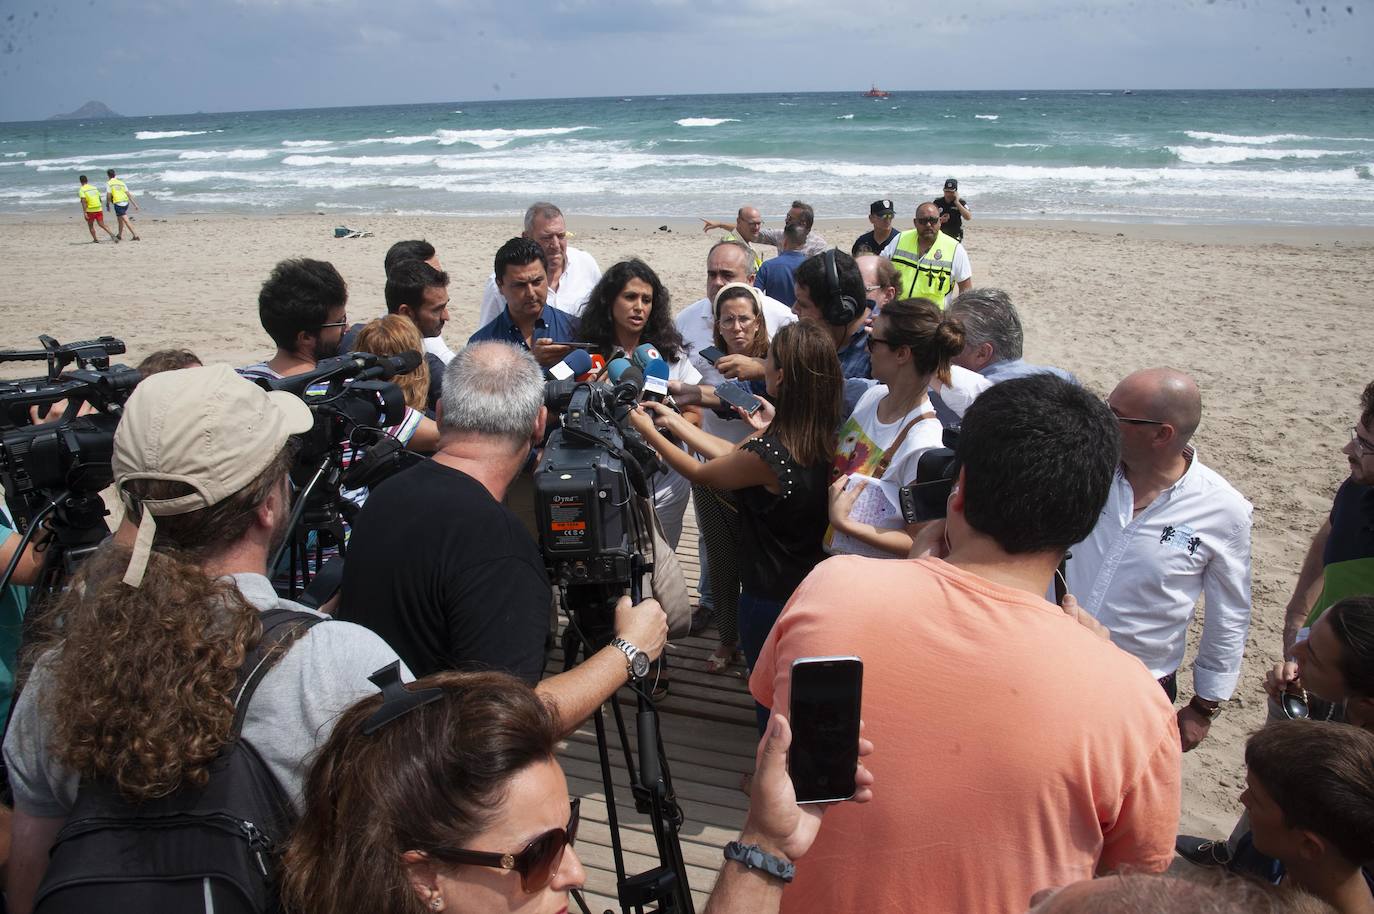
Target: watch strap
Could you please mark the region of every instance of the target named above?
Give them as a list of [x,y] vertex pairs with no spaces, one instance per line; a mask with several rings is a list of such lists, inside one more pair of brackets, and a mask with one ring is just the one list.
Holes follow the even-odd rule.
[[725,859],[740,863],[749,869],[760,871],[785,883],[791,883],[795,875],[795,865],[765,852],[757,844],[742,844],[734,840],[726,845],[723,852]]
[[611,641],[611,645],[621,651],[626,656],[627,672],[627,676],[630,681],[636,681],[642,677],[636,676],[634,668],[634,662],[637,656],[643,653],[635,645],[622,638],[616,637]]
[[1203,703],[1204,700],[1195,695],[1189,700],[1188,708],[1210,720],[1214,718],[1220,713],[1221,709],[1220,702],[1213,707]]

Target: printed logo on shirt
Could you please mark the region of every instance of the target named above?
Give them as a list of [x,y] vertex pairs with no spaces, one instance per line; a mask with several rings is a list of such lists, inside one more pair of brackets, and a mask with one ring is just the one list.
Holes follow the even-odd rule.
[[1195,555],[1198,549],[1202,545],[1202,541],[1191,526],[1184,524],[1163,526],[1159,541],[1161,545],[1167,544],[1186,552],[1190,555]]
[[868,437],[858,423],[851,417],[841,429],[832,466],[831,481],[842,476],[857,473],[869,476],[883,456],[883,450]]

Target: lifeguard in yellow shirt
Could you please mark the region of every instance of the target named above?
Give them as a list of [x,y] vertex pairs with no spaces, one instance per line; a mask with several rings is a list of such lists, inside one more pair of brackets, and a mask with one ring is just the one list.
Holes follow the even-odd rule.
[[129,192],[126,184],[117,177],[114,169],[107,169],[107,191],[105,199],[105,212],[113,205],[118,221],[119,232],[116,239],[121,241],[126,226],[135,242],[141,239],[134,229],[129,218],[126,214],[130,206],[137,212],[140,208]]
[[101,195],[98,189],[90,184],[86,175],[79,176],[80,184],[79,196],[84,217],[93,242],[99,243],[95,230],[97,223],[117,244],[119,240],[104,223]]

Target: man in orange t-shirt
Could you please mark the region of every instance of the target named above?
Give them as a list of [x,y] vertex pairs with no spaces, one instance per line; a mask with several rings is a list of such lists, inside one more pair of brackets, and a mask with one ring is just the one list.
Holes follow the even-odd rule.
[[798,657],[854,654],[864,659],[864,732],[883,748],[865,761],[882,787],[882,802],[831,809],[823,832],[783,894],[783,912],[972,914],[1025,911],[1032,893],[1122,867],[1162,872],[1171,861],[1180,803],[1180,739],[1170,704],[1144,665],[1043,598],[1066,548],[1091,530],[1105,501],[1120,452],[1116,422],[1103,403],[1072,383],[1044,374],[1005,382],[986,391],[965,415],[957,450],[961,466],[947,503],[949,519],[929,526],[917,543],[939,543],[938,554],[904,562],[839,556],[820,564],[798,589],[775,625],[751,678],[751,690],[761,705],[787,710],[791,663]]

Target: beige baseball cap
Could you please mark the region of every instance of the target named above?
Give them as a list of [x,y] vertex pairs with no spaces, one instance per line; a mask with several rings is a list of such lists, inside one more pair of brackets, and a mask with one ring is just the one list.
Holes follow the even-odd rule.
[[[115,486],[126,507],[143,511],[125,583],[137,588],[141,583],[155,534],[155,517],[182,514],[212,506],[246,487],[277,457],[291,435],[307,431],[313,424],[312,413],[300,399],[290,393],[264,390],[223,364],[161,372],[142,381],[128,400],[116,429],[112,465]],[[184,483],[193,491],[173,498],[139,500],[124,488],[132,480],[160,480]]]

